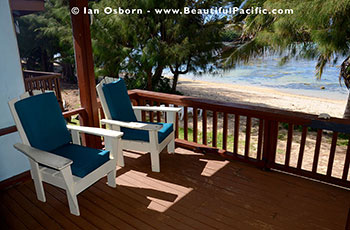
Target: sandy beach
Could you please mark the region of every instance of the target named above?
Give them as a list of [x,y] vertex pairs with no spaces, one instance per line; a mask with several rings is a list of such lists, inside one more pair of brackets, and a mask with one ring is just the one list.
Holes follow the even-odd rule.
[[306,96],[282,92],[274,89],[261,87],[247,86],[235,84],[228,84],[207,82],[199,80],[193,80],[182,78],[180,78],[178,83],[177,90],[181,92],[185,95],[203,98],[208,98],[215,100],[229,102],[234,102],[251,104],[261,106],[304,112],[314,114],[327,113],[334,117],[342,117],[346,104],[346,100],[338,100]]

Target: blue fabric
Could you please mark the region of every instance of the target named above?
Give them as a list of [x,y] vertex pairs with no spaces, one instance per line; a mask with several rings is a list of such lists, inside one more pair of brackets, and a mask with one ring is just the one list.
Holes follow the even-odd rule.
[[72,160],[74,162],[71,166],[72,174],[81,178],[87,175],[105,163],[109,160],[109,151],[101,150],[73,144],[67,144],[52,151],[54,153],[61,156]]
[[131,102],[129,97],[125,83],[123,79],[119,78],[118,80],[108,84],[104,84],[102,87],[103,92],[110,112],[112,119],[115,120],[129,122],[133,122],[137,121],[136,117],[132,108]]
[[15,108],[31,146],[46,151],[50,151],[71,142],[71,135],[66,126],[66,123],[63,116],[56,97],[53,93],[46,93],[26,98],[15,103]]
[[[122,137],[122,139],[129,140],[137,140],[142,141],[149,142],[149,132],[144,130],[140,130],[132,129],[121,127],[121,131],[125,134]],[[151,124],[158,124],[163,125],[162,129],[158,131],[158,143],[161,143],[172,131],[173,133],[173,124],[171,123],[148,123]],[[142,123],[146,123],[148,122],[144,122]]]

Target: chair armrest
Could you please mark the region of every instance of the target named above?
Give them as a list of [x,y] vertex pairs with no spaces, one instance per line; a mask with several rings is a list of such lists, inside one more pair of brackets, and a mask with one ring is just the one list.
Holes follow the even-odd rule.
[[88,134],[90,134],[98,136],[111,137],[120,137],[124,134],[123,133],[118,131],[110,130],[100,128],[81,126],[67,125],[67,129],[85,133]]
[[173,107],[165,107],[149,106],[133,106],[132,108],[135,110],[151,111],[164,112],[177,112],[181,111],[181,108]]
[[16,149],[25,154],[25,155],[33,160],[38,163],[48,166],[57,170],[61,170],[66,167],[72,164],[74,162],[71,160],[66,158],[49,152],[43,151],[25,144],[20,143],[16,143],[14,146]]
[[126,122],[114,120],[103,119],[102,118],[101,123],[105,124],[114,125],[127,128],[134,129],[152,131],[157,131],[161,129],[162,129],[162,125],[154,124],[148,124],[136,122]]

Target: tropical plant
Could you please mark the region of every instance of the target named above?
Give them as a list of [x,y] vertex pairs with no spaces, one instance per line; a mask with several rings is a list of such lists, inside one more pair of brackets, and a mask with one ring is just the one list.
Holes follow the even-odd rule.
[[223,27],[225,19],[218,17],[208,17],[198,14],[157,14],[153,9],[182,9],[188,7],[209,8],[219,4],[223,1],[190,1],[186,0],[174,1],[147,0],[143,1],[122,1],[102,0],[92,5],[93,8],[97,8],[102,12],[104,7],[107,6],[118,9],[142,9],[142,14],[113,14],[108,15],[101,13],[95,16],[92,28],[93,45],[98,75],[117,76],[121,73],[127,73],[129,78],[134,78],[141,88],[146,88],[150,90],[157,90],[163,87],[166,80],[163,76],[163,71],[168,68],[173,75],[171,91],[175,91],[179,74],[184,74],[190,71],[203,72],[212,70],[221,48],[221,35],[220,31]]
[[27,62],[27,67],[47,71],[51,71],[54,63],[61,65],[63,78],[71,81],[75,81],[74,70],[74,52],[71,26],[68,0],[47,0],[45,3],[45,11],[39,13],[21,17],[18,20],[20,27],[20,33],[18,37],[21,58],[25,59]]
[[[316,77],[321,78],[324,69],[327,63],[336,62],[340,58],[344,59],[340,73],[340,77],[348,88],[350,87],[349,68],[350,44],[350,0],[296,0],[292,1],[284,0],[247,0],[242,8],[257,7],[262,7],[269,10],[276,9],[292,9],[294,14],[284,14],[242,15],[237,21],[233,17],[232,24],[238,23],[240,27],[241,36],[231,43],[230,49],[227,50],[225,62],[226,66],[232,66],[241,61],[246,61],[256,56],[263,55],[267,50],[269,53],[274,52],[285,55],[281,62],[285,62],[292,58],[296,58],[317,59],[316,70]],[[344,118],[350,119],[350,96],[344,114]]]

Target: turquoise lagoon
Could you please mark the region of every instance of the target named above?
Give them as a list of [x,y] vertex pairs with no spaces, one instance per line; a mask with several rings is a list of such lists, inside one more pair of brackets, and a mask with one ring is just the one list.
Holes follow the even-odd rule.
[[191,74],[183,75],[180,77],[194,80],[198,80],[210,82],[230,84],[236,84],[250,86],[273,88],[280,91],[300,95],[332,99],[341,100],[346,100],[348,93],[348,91],[343,82],[339,83],[340,62],[334,65],[327,65],[320,80],[315,77],[315,71],[316,61],[308,60],[293,60],[281,66],[278,58],[261,58],[252,61],[248,64],[238,66],[234,69],[228,70],[218,74],[205,74],[199,75]]

